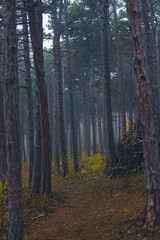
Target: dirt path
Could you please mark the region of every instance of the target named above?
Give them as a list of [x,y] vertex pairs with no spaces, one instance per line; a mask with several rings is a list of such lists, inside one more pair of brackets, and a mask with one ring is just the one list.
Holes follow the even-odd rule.
[[58,239],[56,240],[81,239],[107,239],[108,233],[106,232],[104,237],[104,230],[102,233],[100,230],[102,223],[105,224],[102,220],[101,216],[104,215],[104,210],[106,209],[105,202],[99,202],[93,195],[93,191],[95,183],[91,181],[89,182],[80,181],[72,183],[63,185],[63,184],[58,186],[58,190],[62,190],[67,197],[65,201],[59,207],[55,208],[54,212],[46,217],[40,219],[37,223],[35,229],[35,225],[32,229],[31,233],[24,239],[32,240],[36,240],[40,239],[51,240]]
[[[144,197],[142,193],[143,183],[138,184],[140,191],[136,192],[134,190],[135,186],[137,190],[137,184],[131,184],[129,180],[124,179],[119,182],[108,183],[107,181],[103,181],[99,179],[95,179],[90,181],[63,181],[54,185],[54,189],[64,192],[65,197],[65,201],[61,204],[53,209],[53,212],[36,220],[36,223],[29,228],[29,234],[23,239],[32,240],[90,240],[94,239],[98,240],[135,239],[142,239],[140,231],[142,225],[143,217]],[[147,240],[151,238],[143,238]]]

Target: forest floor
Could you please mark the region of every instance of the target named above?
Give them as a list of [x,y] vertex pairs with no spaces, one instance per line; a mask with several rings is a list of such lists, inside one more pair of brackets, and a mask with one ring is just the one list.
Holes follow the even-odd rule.
[[[160,227],[158,226],[151,229],[144,229],[143,225],[145,205],[145,185],[143,173],[135,173],[136,169],[128,176],[111,179],[100,176],[105,166],[105,161],[98,155],[88,157],[82,156],[80,163],[81,174],[74,175],[74,168],[73,161],[69,158],[68,160],[70,172],[67,179],[63,179],[59,176],[54,176],[54,162],[52,166],[52,193],[42,196],[29,196],[28,191],[28,166],[23,166],[22,176],[23,178],[22,184],[23,196],[23,212],[24,234],[24,240],[95,240],[116,240],[120,239],[131,240],[160,240]],[[0,240],[7,240],[7,204],[3,204],[7,199],[7,192],[2,190],[2,184],[0,184]],[[4,187],[6,190],[7,181]]]
[[160,239],[160,228],[158,227],[148,230],[143,228],[143,222],[145,202],[144,179],[143,174],[132,174],[132,175],[120,178],[108,180],[107,178],[102,178],[98,176],[90,177],[83,179],[71,179],[63,180],[59,178],[53,179],[53,190],[51,194],[42,197],[34,196],[29,198],[27,191],[27,187],[23,186],[24,220],[24,240],[67,240],[71,239],[76,240],[116,240],[120,239],[133,240],[156,240]]

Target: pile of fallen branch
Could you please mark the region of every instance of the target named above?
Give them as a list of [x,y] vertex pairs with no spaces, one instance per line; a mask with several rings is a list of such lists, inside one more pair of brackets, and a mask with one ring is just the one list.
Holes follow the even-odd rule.
[[119,142],[118,142],[116,146],[115,163],[115,167],[111,170],[110,175],[110,177],[116,177],[126,175],[132,172],[134,172],[141,171],[143,168],[143,159],[144,161],[143,152],[142,133],[142,129],[141,124],[137,123],[135,127],[135,130],[134,135],[128,135]]

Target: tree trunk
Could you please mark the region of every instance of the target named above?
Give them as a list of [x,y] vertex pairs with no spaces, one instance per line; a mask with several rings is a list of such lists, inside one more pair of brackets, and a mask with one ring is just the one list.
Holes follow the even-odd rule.
[[109,1],[103,0],[100,3],[101,23],[101,42],[102,66],[102,70],[104,86],[104,105],[106,109],[106,120],[107,126],[106,124],[107,132],[107,149],[108,153],[106,157],[107,162],[105,167],[104,174],[107,174],[109,168],[113,168],[115,164],[114,159],[115,153],[114,138],[112,120],[111,96],[110,83],[110,67],[109,48],[109,15],[108,11],[109,7]]
[[95,105],[96,114],[98,127],[98,135],[99,141],[100,155],[103,156],[104,156],[103,145],[102,131],[101,126],[101,120],[99,111],[98,106],[98,102],[96,97],[94,93],[93,87],[94,79],[94,74],[93,69],[94,71],[93,62],[93,57],[90,49],[90,89],[91,95]]
[[[148,4],[146,0],[143,0],[142,5],[142,9],[144,21],[145,30],[146,40],[146,53],[147,79],[150,85],[151,90],[152,94],[150,97],[151,99],[153,110],[154,115],[155,113],[155,121],[157,121],[158,105],[158,88],[156,68],[156,61],[155,44],[156,46],[155,40],[152,40],[155,38],[155,34],[150,28],[150,24]],[[155,123],[158,124],[158,122]]]
[[33,163],[32,176],[32,180],[31,185],[30,194],[40,194],[41,190],[41,185],[40,185],[42,174],[42,132],[40,118],[41,120],[40,113],[40,105],[39,96],[37,92],[37,97],[36,102],[37,100],[36,113],[36,121],[35,128],[36,126],[36,131],[35,138],[36,136],[35,147],[35,157]]
[[96,122],[94,112],[95,114],[94,110],[91,117],[92,125],[92,136],[93,142],[92,140],[93,144],[93,153],[94,155],[97,154],[97,148],[96,135],[97,135],[96,132],[97,128],[96,130]]
[[86,93],[86,89],[85,82],[82,78],[81,81],[81,86],[82,92],[83,108],[83,151],[85,152],[85,156],[87,153],[87,106]]
[[36,73],[36,81],[38,89],[40,101],[41,118],[42,136],[42,173],[41,194],[45,192],[49,193],[51,190],[51,150],[50,135],[49,118],[48,109],[47,94],[44,75],[43,53],[43,38],[42,17],[42,0],[38,0],[35,4],[34,0],[27,0],[28,6],[29,21],[31,34],[32,47],[33,51],[34,62]]
[[[30,58],[29,47],[28,30],[27,17],[27,13],[28,12],[24,11],[22,16],[23,30],[23,38],[24,56],[25,72],[26,78],[27,96],[27,101],[28,119],[28,128],[29,146],[29,189],[31,188],[32,176],[33,167],[34,155],[34,128],[33,109],[33,105],[32,86],[31,78],[30,65]],[[24,2],[24,7],[26,7],[26,2]]]
[[24,109],[23,104],[24,106],[24,96],[23,98],[24,91],[21,89],[20,88],[19,95],[19,101],[20,111],[19,109],[20,115],[20,143],[21,147],[20,145],[21,151],[21,161],[25,163],[26,163],[26,152],[25,148],[24,135]]
[[128,109],[129,115],[129,134],[132,135],[133,135],[133,121],[135,117],[134,114],[134,110],[135,106],[134,101],[135,103],[134,94],[135,88],[134,84],[135,85],[133,77],[133,62],[130,62],[128,66],[129,70],[128,71],[128,75],[127,77],[129,81],[128,82],[128,105],[129,111]]
[[8,189],[8,240],[16,240],[14,239],[23,240],[22,209],[22,187],[21,170],[20,147],[20,138],[19,109],[18,84],[18,77],[17,54],[17,46],[16,23],[16,0],[6,0],[4,4],[4,18],[5,40],[5,73],[6,95],[6,135],[7,163],[8,167],[7,171]]
[[[5,112],[4,97],[4,93],[2,85],[3,71],[2,69],[3,67],[1,63],[0,68],[0,176],[2,177],[6,176],[7,165],[6,156],[6,144],[5,127]],[[2,43],[0,46],[0,52],[2,52]]]
[[[154,95],[153,89],[150,84],[151,84],[150,79],[146,73],[146,68],[145,55],[143,51],[143,43],[141,29],[141,23],[139,7],[137,0],[127,0],[127,9],[128,11],[130,28],[132,44],[134,56],[134,65],[136,77],[136,82],[137,92],[139,107],[143,124],[144,138],[143,143],[144,147],[145,165],[146,187],[146,201],[145,222],[144,227],[152,227],[160,222],[159,209],[159,174],[157,166],[158,165],[159,153],[158,129],[157,118],[155,120],[155,115],[153,99],[151,97],[152,93]],[[152,75],[152,72],[148,73]]]
[[74,100],[73,95],[74,97],[73,90],[73,77],[71,67],[70,50],[69,38],[68,25],[67,7],[68,0],[65,0],[65,9],[64,7],[65,13],[64,11],[65,17],[65,34],[66,42],[67,60],[67,75],[69,91],[70,109],[70,117],[71,125],[72,143],[73,151],[74,165],[74,169],[75,173],[77,173],[79,172],[78,155],[78,148],[76,132],[75,121],[75,115],[74,104]]
[[122,136],[125,137],[126,135],[126,110],[125,97],[124,84],[123,71],[122,62],[123,64],[122,58],[120,42],[119,33],[117,17],[116,5],[116,1],[114,0],[112,1],[114,16],[115,29],[116,45],[117,49],[118,65],[118,69],[120,81],[120,91],[121,101],[122,117]]
[[87,154],[89,158],[91,154],[90,151],[90,139],[91,141],[90,136],[90,95],[89,98],[87,100],[87,113],[86,111],[87,121],[86,129],[87,133],[86,131],[87,135]]
[[[158,38],[158,34],[156,32],[156,61],[157,75],[158,89],[158,102],[160,102],[160,47]],[[158,120],[159,118],[158,122],[159,120],[159,134],[160,132],[160,103],[159,106],[159,110],[158,108],[159,113]]]
[[77,129],[78,135],[78,150],[80,158],[81,158],[82,154],[82,146],[81,131],[81,125],[80,116],[77,116],[77,127],[78,131]]
[[53,8],[53,13],[52,11],[53,16],[54,34],[54,62],[55,82],[55,86],[57,82],[58,87],[58,91],[59,109],[59,123],[60,139],[60,143],[62,162],[62,177],[64,178],[67,176],[68,172],[67,152],[66,139],[65,129],[64,118],[64,108],[63,103],[64,105],[63,96],[63,91],[62,72],[61,56],[60,49],[60,22],[58,22],[57,15],[57,0],[52,0]]
[[133,133],[133,110],[130,106],[129,111],[129,134],[132,135]]
[[3,92],[1,82],[1,78],[0,80],[0,176],[5,176],[6,174],[6,144],[5,129],[4,112],[3,94]]
[[54,126],[53,131],[54,131],[53,135],[54,141],[53,140],[54,146],[54,156],[55,166],[55,170],[57,174],[60,174],[60,155],[59,150],[60,146],[59,133],[59,111],[58,94],[58,83],[56,77],[54,80],[54,119],[53,117],[54,121]]

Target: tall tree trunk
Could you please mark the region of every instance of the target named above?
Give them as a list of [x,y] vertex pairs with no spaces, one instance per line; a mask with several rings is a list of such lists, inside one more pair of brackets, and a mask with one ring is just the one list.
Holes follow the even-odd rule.
[[108,13],[109,5],[109,1],[103,0],[101,2],[100,0],[101,20],[101,45],[102,51],[101,49],[102,57],[102,70],[104,86],[104,104],[106,108],[106,119],[107,127],[106,125],[107,131],[107,147],[108,153],[106,157],[107,161],[106,166],[103,174],[107,174],[108,170],[108,169],[113,167],[115,163],[115,158],[114,160],[115,155],[114,136],[113,132],[112,117],[111,99],[110,80],[110,67],[109,48],[109,11]]
[[77,127],[78,141],[78,150],[80,158],[81,158],[82,154],[82,146],[81,131],[81,127],[80,116],[77,116]]
[[4,110],[3,93],[1,81],[1,75],[0,77],[0,176],[4,177],[6,174],[6,142],[5,131]]
[[6,0],[4,4],[4,18],[5,40],[5,73],[6,95],[6,135],[7,163],[8,167],[7,171],[8,189],[8,239],[12,240],[16,239],[21,240],[23,239],[22,210],[22,187],[21,170],[20,147],[20,138],[19,109],[18,84],[18,77],[17,54],[17,46],[16,23],[16,0]]
[[[5,127],[5,112],[4,97],[4,93],[2,84],[3,72],[2,67],[3,69],[2,63],[0,66],[0,176],[2,177],[6,176],[7,165],[6,156],[6,144]],[[2,49],[3,45],[1,41],[0,50],[1,54],[2,53]],[[3,59],[1,58],[0,58],[1,60]],[[0,32],[1,34],[1,30]]]
[[[33,109],[33,105],[32,86],[31,78],[30,63],[29,42],[28,35],[28,33],[27,14],[27,13],[28,12],[24,11],[22,16],[23,30],[23,39],[24,55],[25,73],[26,78],[27,96],[27,101],[28,119],[28,128],[29,146],[29,189],[31,189],[32,175],[33,168],[34,154],[34,128]],[[24,8],[26,8],[26,3],[24,0]]]
[[116,5],[116,1],[114,0],[112,1],[114,16],[115,29],[116,45],[117,49],[118,65],[118,69],[120,81],[120,91],[121,101],[122,117],[122,136],[125,137],[126,135],[126,107],[125,98],[124,83],[123,70],[122,63],[122,58],[120,42],[119,33],[117,17]]
[[50,135],[51,151],[52,149],[51,154],[51,159],[53,159],[53,148],[52,150],[53,142],[53,96],[52,98],[53,94],[53,89],[51,84],[53,81],[54,80],[50,78],[48,79],[47,79],[46,83],[48,102],[48,109],[49,115],[50,131]]
[[54,156],[55,166],[55,170],[57,174],[60,174],[60,152],[59,154],[60,147],[59,130],[59,112],[58,95],[58,84],[56,80],[56,77],[54,80],[55,85],[54,83],[54,112],[53,110],[54,118],[53,116],[54,121],[54,125],[53,132],[54,130],[53,136],[54,142],[53,140],[54,146],[53,145],[54,150]]
[[102,101],[101,105],[103,106],[102,111],[103,119],[102,117],[103,129],[103,142],[104,156],[107,156],[108,149],[106,148],[108,148],[107,139],[106,122],[106,101],[105,86],[104,75],[104,71],[103,62],[104,62],[102,57],[104,53],[104,46],[103,29],[103,24],[101,16],[101,7],[102,9],[101,5],[102,3],[97,6],[99,6],[97,10],[98,14],[97,13],[97,17],[99,21],[99,25],[100,39],[101,56],[101,62],[103,77],[102,75],[103,87],[103,94]]
[[41,194],[45,192],[49,193],[51,190],[51,148],[50,137],[49,116],[48,109],[47,94],[45,82],[44,72],[43,53],[43,38],[42,17],[42,0],[37,0],[39,1],[34,2],[34,0],[27,0],[28,6],[29,21],[31,34],[32,47],[33,51],[34,62],[36,73],[36,81],[38,89],[40,101],[41,116],[42,138],[42,173]]
[[[158,33],[156,33],[156,61],[157,75],[158,89],[158,102],[160,103],[160,45],[159,44]],[[159,113],[158,119],[159,123],[159,134],[160,132],[160,104],[159,105],[159,111],[158,109]]]
[[94,79],[94,67],[93,56],[93,52],[91,48],[90,38],[86,28],[86,26],[85,22],[83,18],[81,18],[82,23],[83,22],[85,34],[86,36],[87,42],[90,58],[90,86],[89,84],[90,88],[90,92],[95,106],[97,122],[98,124],[98,135],[99,139],[100,153],[101,156],[104,156],[104,148],[102,135],[101,122],[100,113],[98,107],[98,102],[93,89]]
[[73,90],[74,90],[73,85],[73,76],[71,68],[70,50],[69,38],[68,25],[67,7],[68,2],[69,1],[65,0],[65,6],[64,10],[65,18],[65,34],[66,42],[67,60],[67,75],[69,91],[70,109],[71,130],[72,138],[73,155],[74,161],[74,170],[77,174],[79,172],[78,155],[78,148],[76,132],[75,123],[75,115],[74,104],[74,100],[73,95],[74,97]]
[[90,136],[91,138],[90,133],[90,95],[87,101],[87,110],[86,115],[87,113],[86,117],[87,115],[87,124],[86,128],[87,132],[87,154],[90,158],[91,153],[90,150],[90,139],[91,141]]
[[87,152],[87,104],[86,95],[86,91],[85,80],[81,79],[81,87],[82,91],[83,107],[83,144],[84,148],[83,146],[83,151],[84,151],[86,156]]
[[95,113],[93,110],[91,118],[92,126],[92,136],[93,142],[92,140],[93,144],[93,153],[94,155],[97,154],[97,148],[96,135],[97,137],[96,130],[97,130],[96,125],[96,121],[94,113]]
[[[150,50],[147,48],[151,53],[152,55],[151,60],[149,56],[148,55],[149,61],[152,61],[152,66],[154,73],[154,80],[156,88],[155,90],[154,90],[157,95],[155,96],[155,100],[158,101],[158,88],[156,87],[159,87],[159,72],[160,74],[159,65],[159,54],[157,51],[157,40],[156,42],[157,34],[157,29],[158,25],[157,18],[154,12],[153,5],[154,7],[154,2],[151,0],[147,1],[149,2],[144,1],[143,3],[143,7],[144,11],[142,11],[147,13],[145,14],[144,12],[144,20],[147,19],[148,19],[148,24],[145,24],[146,32],[146,39],[148,43],[150,39]],[[158,117],[160,117],[160,111],[158,111]],[[148,17],[147,15],[148,12]],[[158,108],[157,111],[159,108],[158,106]],[[148,28],[148,32],[147,30]],[[157,105],[157,102],[156,103]]]
[[[144,147],[145,165],[146,189],[146,200],[145,223],[144,227],[151,227],[154,225],[159,223],[160,219],[159,211],[160,207],[159,198],[160,193],[159,186],[159,174],[157,166],[158,165],[159,153],[158,129],[157,118],[154,109],[155,109],[153,101],[151,97],[152,93],[154,96],[155,92],[153,92],[154,88],[151,88],[150,78],[148,78],[148,74],[146,76],[146,68],[145,55],[143,51],[143,43],[141,29],[141,23],[139,7],[137,0],[127,0],[127,9],[128,11],[130,28],[132,44],[134,56],[134,65],[136,77],[136,83],[138,99],[139,107],[143,124],[144,138],[143,143]],[[148,73],[152,74],[152,72]]]
[[131,106],[129,108],[129,132],[131,136],[133,133],[133,110]]
[[129,67],[128,76],[129,81],[128,84],[128,105],[129,111],[128,109],[129,115],[129,131],[130,135],[133,135],[133,128],[134,112],[134,98],[133,89],[135,89],[135,88],[134,84],[135,85],[133,81],[133,62],[131,62],[128,67]]
[[20,115],[20,141],[21,147],[20,145],[21,149],[21,161],[25,163],[26,161],[26,153],[25,149],[24,134],[24,106],[23,108],[24,100],[24,96],[23,98],[24,91],[21,89],[20,88],[19,95],[19,101],[20,111],[19,109]]
[[40,111],[40,102],[38,93],[37,92],[37,97],[36,102],[37,100],[36,113],[36,121],[35,128],[36,126],[35,143],[35,157],[33,163],[32,176],[32,180],[31,185],[30,194],[40,194],[41,188],[40,181],[41,183],[42,167],[42,134],[41,123],[40,118],[41,120]]
[[63,96],[63,91],[62,72],[61,56],[60,49],[60,22],[58,22],[57,13],[57,0],[52,0],[53,8],[52,10],[54,31],[54,62],[55,82],[55,87],[57,83],[58,88],[58,92],[59,108],[59,123],[60,139],[60,143],[62,162],[62,177],[65,178],[68,173],[67,151],[66,140],[65,128],[64,119],[64,108],[63,103],[64,105]]
[[[142,5],[142,9],[144,21],[145,30],[146,40],[146,55],[147,75],[147,79],[150,85],[152,94],[150,97],[151,99],[153,110],[154,115],[155,113],[155,121],[157,121],[158,105],[158,88],[156,64],[156,60],[155,45],[156,45],[155,40],[155,32],[152,31],[150,27],[150,21],[149,17],[150,13],[149,12],[149,8],[148,4],[146,0],[143,0]],[[158,124],[158,122],[155,123]]]
[[101,126],[101,120],[99,111],[98,106],[98,102],[96,97],[94,93],[93,87],[94,79],[94,73],[93,58],[91,50],[90,51],[90,89],[91,95],[95,105],[96,114],[98,127],[98,135],[99,141],[100,151],[100,155],[103,156],[104,156],[103,145],[102,131]]

